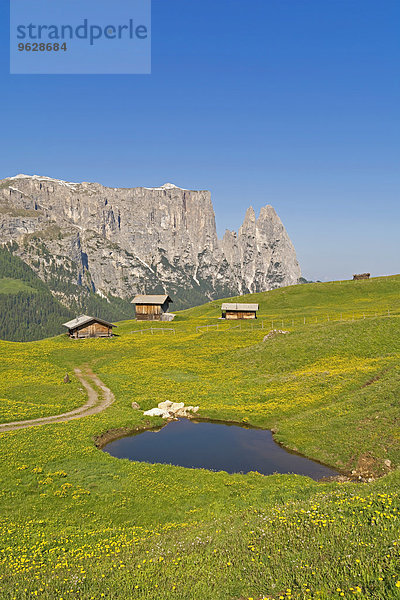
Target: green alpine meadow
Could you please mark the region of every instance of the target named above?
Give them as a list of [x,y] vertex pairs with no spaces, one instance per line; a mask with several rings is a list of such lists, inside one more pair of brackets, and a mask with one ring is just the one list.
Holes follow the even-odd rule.
[[[400,275],[366,280],[303,284],[211,303],[178,312],[173,322],[118,321],[112,338],[70,339],[66,334],[30,342],[0,341],[0,598],[6,600],[100,600],[335,600],[344,599],[393,600],[400,598]],[[226,422],[272,430],[275,441],[287,449],[336,469],[338,476],[317,481],[301,475],[217,472],[114,458],[102,450],[109,440],[166,424],[163,419],[142,414],[166,400],[200,407],[194,419]],[[0,283],[0,302],[15,296],[24,302],[46,294],[33,278],[13,278],[5,271]],[[221,302],[259,303],[256,320],[221,320]],[[49,312],[58,324],[63,314],[49,301]]]

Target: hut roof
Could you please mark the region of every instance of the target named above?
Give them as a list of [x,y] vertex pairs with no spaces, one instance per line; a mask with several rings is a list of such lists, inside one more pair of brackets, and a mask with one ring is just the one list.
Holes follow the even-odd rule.
[[168,301],[172,303],[173,302],[169,295],[137,295],[132,301],[132,303],[137,304],[145,304],[143,305],[152,304],[161,305]]
[[85,315],[80,315],[80,316],[68,322],[63,324],[63,326],[67,327],[69,329],[73,329],[80,326],[84,325],[90,322],[95,321],[104,325],[112,327],[116,327],[116,325],[96,317],[89,316]]
[[233,303],[223,303],[221,308],[222,310],[235,311],[241,312],[242,311],[258,311],[259,309],[259,305],[257,304],[234,303]]

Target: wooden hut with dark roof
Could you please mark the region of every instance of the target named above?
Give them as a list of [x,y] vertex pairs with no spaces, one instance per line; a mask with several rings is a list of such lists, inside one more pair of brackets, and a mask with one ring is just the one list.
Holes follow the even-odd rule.
[[259,304],[233,303],[223,303],[221,307],[222,313],[222,318],[228,319],[255,319],[257,318],[256,314],[259,309]]
[[69,337],[76,339],[95,338],[112,337],[113,333],[112,330],[116,325],[98,318],[85,315],[82,315],[62,325],[67,328]]
[[166,294],[162,295],[138,295],[133,299],[132,303],[135,304],[136,312],[136,320],[141,321],[145,320],[156,321],[167,320],[164,315],[169,312],[169,304],[173,302],[169,295]]

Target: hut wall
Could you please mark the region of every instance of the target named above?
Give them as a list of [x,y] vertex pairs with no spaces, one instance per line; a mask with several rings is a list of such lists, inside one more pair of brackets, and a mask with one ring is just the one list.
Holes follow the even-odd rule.
[[136,320],[141,321],[160,321],[162,318],[162,314],[167,313],[169,309],[169,304],[170,304],[167,300],[163,305],[157,304],[138,304],[135,306],[136,312]]
[[169,309],[169,302],[167,301],[161,306],[161,310],[163,313],[167,313]]
[[112,337],[112,328],[96,322],[85,325],[72,331],[71,337],[78,339],[85,338]]
[[252,311],[226,311],[226,315],[225,318],[230,320],[249,319],[255,319],[256,317],[256,312]]
[[136,320],[140,321],[145,320],[151,320],[149,321],[157,320],[161,320],[161,316],[163,311],[161,305],[136,305]]
[[162,312],[158,314],[136,314],[136,320],[139,321],[161,321]]
[[161,313],[161,306],[159,305],[136,305],[136,314],[139,315],[152,315],[156,314],[156,315]]

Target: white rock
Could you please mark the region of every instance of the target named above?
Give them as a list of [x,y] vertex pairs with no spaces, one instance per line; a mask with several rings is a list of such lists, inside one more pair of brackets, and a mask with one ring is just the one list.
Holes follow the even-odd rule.
[[171,412],[175,412],[179,410],[184,408],[184,402],[179,402],[181,403],[171,403],[169,409]]
[[169,415],[169,413],[159,408],[154,408],[142,413],[146,416],[159,416],[165,418],[167,418],[163,416],[166,414]]
[[190,412],[194,413],[198,412],[199,408],[198,406],[195,407],[191,406],[185,407],[183,402],[178,403],[174,403],[170,401],[165,401],[158,404],[158,407],[149,410],[142,413],[147,416],[159,416],[165,419],[173,419],[177,417],[188,417]]
[[166,401],[160,402],[157,407],[163,410],[169,410],[173,403],[173,402],[168,400]]
[[268,334],[264,336],[263,341],[264,342],[276,336],[277,335],[285,335],[291,333],[288,331],[283,330],[279,330],[273,329],[275,330],[271,330]]
[[173,412],[172,414],[177,417],[186,417],[187,415],[187,410],[186,408],[182,408]]

